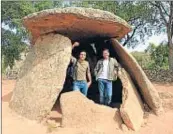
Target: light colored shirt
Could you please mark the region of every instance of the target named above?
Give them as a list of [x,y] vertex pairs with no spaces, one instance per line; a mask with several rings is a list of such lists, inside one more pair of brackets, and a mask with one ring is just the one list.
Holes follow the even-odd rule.
[[104,59],[103,62],[103,69],[99,76],[97,77],[103,79],[108,79],[108,66],[109,60],[108,59]]
[[[117,76],[119,71],[120,71],[120,66],[115,58],[111,58],[110,56],[108,66],[108,80],[115,81],[113,80],[117,80]],[[97,63],[97,64],[94,70],[94,73],[96,77],[96,80],[98,80],[98,78],[102,72],[103,70],[103,63],[104,59],[100,59]]]

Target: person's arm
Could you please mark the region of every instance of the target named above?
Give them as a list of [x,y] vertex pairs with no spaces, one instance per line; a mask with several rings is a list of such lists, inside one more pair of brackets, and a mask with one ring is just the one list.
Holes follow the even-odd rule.
[[78,61],[77,60],[75,57],[71,56],[70,62],[73,64],[74,64]]
[[[74,65],[76,63],[77,59],[73,56],[71,55],[70,63],[71,61]],[[81,44],[78,43],[80,42],[74,42],[73,46],[72,44],[72,49],[73,49]]]
[[89,80],[87,84],[88,84],[88,86],[89,88],[92,82],[91,74],[89,64],[88,62],[87,74],[88,80]]
[[94,69],[94,74],[96,77],[99,69],[99,61],[98,61]]
[[76,47],[80,45],[80,43],[78,42],[74,42],[72,46],[72,48],[73,50],[75,46]]

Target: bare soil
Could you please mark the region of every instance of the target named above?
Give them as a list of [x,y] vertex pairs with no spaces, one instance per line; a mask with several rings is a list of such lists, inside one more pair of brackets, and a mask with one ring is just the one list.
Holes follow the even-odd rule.
[[[5,134],[40,134],[46,134],[51,132],[52,134],[56,133],[61,134],[116,134],[147,134],[145,133],[152,134],[173,134],[173,126],[172,128],[173,120],[173,110],[165,111],[166,112],[162,115],[158,117],[152,114],[149,114],[149,118],[145,119],[140,131],[136,132],[124,129],[125,130],[119,130],[112,132],[114,131],[108,130],[102,130],[102,127],[92,130],[88,128],[74,129],[76,128],[61,128],[60,125],[61,120],[62,116],[60,110],[61,109],[54,108],[50,114],[48,119],[44,121],[40,122],[34,121],[29,120],[18,115],[14,112],[8,107],[10,99],[12,95],[12,92],[16,82],[15,80],[2,80],[2,133]],[[155,87],[158,91],[168,91],[173,93],[173,83],[169,84],[165,84],[153,83]]]

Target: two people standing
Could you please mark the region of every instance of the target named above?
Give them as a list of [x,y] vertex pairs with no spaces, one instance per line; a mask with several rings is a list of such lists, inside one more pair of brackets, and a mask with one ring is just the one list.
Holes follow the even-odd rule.
[[[100,104],[109,105],[110,105],[112,96],[112,81],[116,80],[119,69],[118,63],[116,60],[116,59],[110,57],[110,54],[108,49],[104,49],[103,52],[103,58],[98,61],[96,66],[94,70],[94,72],[96,79],[98,82],[98,87],[100,95]],[[77,60],[76,58],[72,57],[71,58],[71,63],[73,63],[72,69],[74,69],[70,71],[73,72],[72,75],[74,81],[73,82],[73,88],[74,92],[76,90],[81,91],[86,97],[87,95],[88,89],[92,82],[90,69],[89,64],[85,59],[86,59],[86,53],[85,51],[81,51],[79,55],[79,59]],[[73,44],[73,48],[77,46],[79,46],[79,44],[80,43],[76,42]],[[88,83],[87,81],[88,79]]]

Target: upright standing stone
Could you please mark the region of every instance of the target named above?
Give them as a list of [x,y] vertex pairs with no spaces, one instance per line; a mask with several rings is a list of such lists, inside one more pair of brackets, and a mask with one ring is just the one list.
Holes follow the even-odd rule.
[[123,69],[122,70],[121,76],[120,74],[119,77],[121,80],[123,88],[122,91],[123,95],[122,96],[122,103],[120,109],[120,113],[123,121],[126,125],[129,128],[133,130],[139,130],[143,122],[144,111],[143,107],[143,103],[139,94],[133,82],[127,72]]
[[41,116],[48,113],[52,108],[59,94],[63,87],[63,85],[66,75],[66,69],[69,63],[71,54],[72,47],[71,42],[68,38],[58,34],[49,34],[40,37],[33,46],[31,50],[27,56],[26,60],[20,72],[19,77],[17,81],[16,86],[13,92],[13,95],[10,102],[10,107],[20,114],[28,118],[32,119],[36,119]]
[[112,44],[119,58],[119,60],[122,66],[124,67],[131,77],[134,83],[135,84],[137,85],[145,101],[148,105],[157,115],[162,113],[163,111],[162,103],[157,91],[156,90],[142,69],[133,56],[128,53],[121,45],[116,39],[111,39]]

